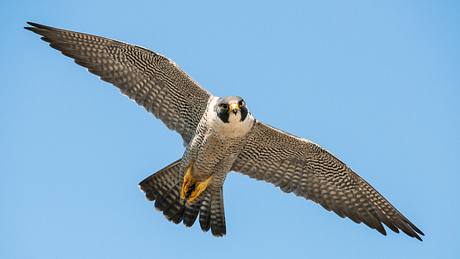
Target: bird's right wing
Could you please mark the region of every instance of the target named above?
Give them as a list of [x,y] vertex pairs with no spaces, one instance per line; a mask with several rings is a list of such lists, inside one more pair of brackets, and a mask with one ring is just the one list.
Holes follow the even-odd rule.
[[363,222],[370,227],[385,235],[385,230],[382,225],[383,223],[395,232],[401,230],[410,236],[421,240],[420,235],[424,234],[369,184],[338,159],[315,143],[281,131],[257,121],[249,133],[247,141],[242,151],[233,166],[232,170],[237,171],[256,179],[270,182],[285,192],[292,192],[297,195],[315,201],[328,210],[332,210],[341,217],[348,217],[358,223]]
[[73,58],[75,62],[85,67],[91,72],[99,76],[104,80],[111,83],[117,87],[125,94],[165,123],[167,127],[176,131],[181,135],[186,144],[190,141],[212,95],[196,83],[184,72],[170,60],[152,51],[136,46],[97,36],[55,28],[30,22],[31,27],[24,27],[42,36],[43,40],[49,42],[50,46],[60,51],[65,55]]

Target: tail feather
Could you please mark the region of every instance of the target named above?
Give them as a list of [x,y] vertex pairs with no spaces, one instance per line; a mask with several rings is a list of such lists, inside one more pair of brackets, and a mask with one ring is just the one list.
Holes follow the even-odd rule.
[[183,218],[181,216],[179,222],[178,219],[174,220],[172,219],[176,217],[176,215],[180,216],[180,213],[183,208],[184,207],[183,202],[180,201],[180,185],[177,186],[173,187],[168,194],[169,195],[165,195],[166,199],[164,199],[166,208],[162,209],[163,213],[168,220],[175,222],[176,224],[180,222]]
[[211,216],[210,218],[211,212],[211,192],[208,191],[203,194],[204,195],[200,209],[199,221],[200,223],[201,229],[206,232],[210,229],[211,221],[210,222]]
[[155,206],[158,210],[163,211],[163,213],[169,220],[170,218],[169,217],[173,216],[174,212],[169,210],[173,210],[180,206],[179,204],[180,185],[179,181],[178,181],[168,190],[163,192],[159,191],[160,195],[156,198],[155,202]]
[[189,204],[184,201],[181,197],[181,193],[183,178],[181,171],[181,160],[177,160],[171,164],[152,175],[148,177],[139,184],[142,191],[144,191],[148,200],[155,202],[155,207],[162,212],[168,220],[177,224],[183,222],[186,226],[191,227],[199,216],[200,227],[204,231],[211,231],[214,236],[222,236],[226,234],[225,220],[223,199],[222,184],[213,183],[202,193],[198,199]]
[[200,211],[200,207],[201,207],[202,202],[200,199],[200,201],[191,205],[186,207],[183,216],[183,220],[184,224],[188,227],[190,227],[193,225],[197,218]]
[[211,233],[215,236],[222,236],[226,234],[226,227],[224,210],[223,197],[223,191],[221,186],[216,188],[212,188],[206,192],[202,200],[200,211],[200,218],[199,218],[201,229],[206,232],[211,228]]
[[220,188],[214,191],[213,191],[212,195],[211,204],[211,230],[213,235],[216,236],[222,236],[226,234],[226,227],[224,210],[223,197],[223,191],[221,186]]
[[163,211],[163,213],[170,221],[173,216],[175,216],[180,209],[180,172],[181,161],[180,159],[162,169],[156,173],[148,177],[139,184],[141,189],[145,192],[147,199],[151,201],[155,201],[155,206],[158,210]]
[[148,177],[139,183],[141,190],[145,192],[148,200],[153,201],[164,195],[175,186],[180,179],[178,172],[179,172],[181,159],[179,159],[156,173]]
[[183,204],[178,207],[175,207],[175,209],[170,211],[171,215],[172,216],[166,216],[168,219],[176,224],[179,224],[183,219],[185,208],[185,207]]
[[161,196],[157,197],[155,201],[154,206],[157,210],[162,211],[164,211],[169,208],[173,200],[173,197],[169,197],[169,192],[168,194]]

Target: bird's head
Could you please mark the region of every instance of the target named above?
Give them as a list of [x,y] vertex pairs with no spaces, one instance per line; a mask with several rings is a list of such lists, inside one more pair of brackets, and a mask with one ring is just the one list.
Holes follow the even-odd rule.
[[241,97],[237,96],[228,96],[226,97],[220,97],[217,101],[215,105],[215,112],[222,122],[227,123],[232,123],[243,122],[247,119],[248,115],[248,110],[245,102]]

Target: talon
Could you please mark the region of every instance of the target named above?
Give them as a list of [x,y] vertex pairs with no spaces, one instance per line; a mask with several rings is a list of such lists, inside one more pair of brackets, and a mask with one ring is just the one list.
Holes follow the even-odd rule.
[[189,189],[192,184],[195,184],[193,183],[192,182],[192,174],[191,174],[193,167],[193,163],[189,163],[191,164],[187,167],[184,177],[181,192],[181,199],[187,199],[189,195],[188,192]]
[[196,199],[200,197],[200,196],[210,183],[212,176],[208,178],[205,181],[195,184],[194,190],[192,191],[190,195],[187,199],[187,203],[189,204],[193,203]]
[[189,205],[199,198],[200,196],[210,183],[212,177],[207,178],[205,181],[201,182],[197,182],[192,176],[193,163],[190,163],[186,170],[183,181],[181,192],[181,199],[185,200],[187,204],[188,205]]

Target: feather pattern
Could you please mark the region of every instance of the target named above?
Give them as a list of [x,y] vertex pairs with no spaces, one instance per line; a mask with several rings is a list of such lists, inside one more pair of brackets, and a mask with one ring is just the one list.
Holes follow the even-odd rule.
[[313,142],[299,138],[285,132],[276,129],[257,121],[247,138],[245,146],[235,162],[232,169],[256,179],[272,183],[285,192],[292,192],[297,195],[315,201],[329,211],[333,211],[341,217],[348,217],[357,223],[361,222],[385,235],[387,235],[382,223],[395,232],[401,230],[408,235],[421,240],[420,235],[425,235],[419,229],[404,216],[370,185],[342,162]]
[[124,94],[163,121],[167,127],[176,131],[182,136],[185,144],[189,143],[212,95],[206,90],[200,86],[170,60],[159,54],[141,47],[93,35],[65,30],[29,22],[30,27],[25,28],[41,35],[43,40],[49,42],[50,46],[60,51],[65,55],[74,59],[76,63],[85,67],[92,73],[98,75],[102,79],[118,87]]
[[[290,192],[316,202],[329,211],[333,211],[341,217],[347,217],[357,223],[363,223],[385,235],[384,225],[396,232],[402,231],[408,235],[421,240],[420,235],[425,235],[371,186],[343,163],[328,152],[310,141],[296,137],[254,120],[246,109],[242,122],[231,127],[224,123],[216,124],[212,117],[215,113],[213,104],[219,99],[201,87],[170,60],[165,57],[144,48],[93,35],[65,30],[29,22],[30,27],[25,28],[38,34],[53,47],[104,80],[113,84],[123,93],[157,117],[169,128],[174,130],[180,134],[187,148],[183,158],[178,160],[141,182],[140,186],[148,199],[155,202],[155,207],[164,213],[167,219],[177,224],[183,221],[186,226],[192,226],[198,217],[202,230],[206,231],[210,229],[214,236],[223,236],[226,232],[223,197],[223,186],[226,174],[231,170],[238,171],[253,178],[270,182],[285,192]],[[194,177],[203,180],[212,176],[212,184],[191,204],[187,204],[180,197],[184,168],[191,160],[196,160],[196,171]]]
[[200,222],[201,229],[206,232],[210,229],[211,225],[211,192],[208,191],[203,194],[203,199],[200,208],[199,222]]

